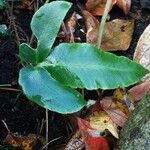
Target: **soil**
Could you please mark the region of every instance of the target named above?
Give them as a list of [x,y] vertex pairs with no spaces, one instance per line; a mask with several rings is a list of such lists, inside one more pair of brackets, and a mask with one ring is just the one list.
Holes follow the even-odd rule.
[[[0,146],[2,142],[8,133],[4,125],[1,120],[5,121],[10,131],[14,133],[17,132],[22,135],[26,135],[30,133],[40,134],[41,136],[45,137],[45,122],[42,121],[45,120],[45,111],[43,108],[39,107],[28,100],[26,98],[18,89],[20,88],[17,82],[19,70],[21,66],[18,55],[18,46],[16,41],[16,37],[13,30],[12,33],[4,37],[0,37],[0,85],[7,84],[11,85],[6,88],[0,86]],[[132,0],[132,7],[129,15],[125,16],[121,10],[117,7],[113,8],[110,14],[111,18],[109,19],[119,18],[126,19],[135,18],[135,28],[132,41],[130,46],[128,50],[124,52],[116,52],[117,55],[123,55],[128,57],[132,59],[137,42],[140,36],[143,32],[146,27],[150,24],[150,11],[145,9],[141,9],[140,0]],[[52,139],[61,138],[57,142],[57,146],[59,141],[64,143],[64,139],[66,139],[71,136],[72,132],[67,122],[68,117],[54,112],[49,111],[49,141],[54,140]],[[22,31],[26,33],[27,37],[31,37],[30,23],[32,16],[34,12],[24,9],[14,9],[13,14],[16,19],[17,25],[21,27]],[[6,11],[0,11],[0,20],[1,24],[5,24],[9,27],[9,20]],[[96,91],[85,91],[85,99],[97,99],[98,97]],[[21,42],[26,41],[26,36],[23,34],[19,34],[19,37],[21,37]],[[103,94],[109,95],[112,91],[108,91]],[[39,150],[41,146],[37,146],[35,149]],[[55,149],[54,147],[50,149]],[[55,145],[55,143],[52,144]]]

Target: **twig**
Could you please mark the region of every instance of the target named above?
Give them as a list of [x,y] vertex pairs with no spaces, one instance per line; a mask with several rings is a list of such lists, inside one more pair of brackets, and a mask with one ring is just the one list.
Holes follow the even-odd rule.
[[8,132],[9,134],[10,132],[10,130],[7,125],[5,121],[3,120],[1,120],[3,123]]
[[17,92],[23,92],[21,90],[17,89],[4,87],[0,87],[0,90],[4,90]]
[[85,94],[84,89],[81,89],[81,92],[84,99]]
[[109,12],[112,1],[113,0],[107,0],[103,15],[101,21],[99,28],[99,30],[97,40],[97,48],[100,48],[101,46],[102,38],[105,25],[108,13]]
[[18,34],[17,29],[14,18],[13,13],[13,0],[11,4],[10,15],[11,20],[12,18],[11,22],[13,26],[16,36],[16,41],[17,45],[20,45],[20,39]]
[[[36,12],[38,10],[39,6],[39,0],[36,1],[38,2],[34,3],[34,12]],[[35,37],[33,33],[32,33],[29,43],[29,45],[32,45]]]
[[11,87],[13,85],[9,84],[0,84],[0,87]]
[[48,109],[46,109],[46,147],[45,145],[46,150],[48,150]]
[[44,146],[43,146],[41,150],[45,149],[49,144],[58,140],[62,138],[62,136],[57,138],[56,138],[50,141]]

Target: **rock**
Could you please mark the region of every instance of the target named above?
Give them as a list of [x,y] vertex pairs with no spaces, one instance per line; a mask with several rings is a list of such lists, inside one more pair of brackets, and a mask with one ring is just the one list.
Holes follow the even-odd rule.
[[149,114],[150,106],[150,91],[149,94],[145,97],[141,101],[129,118],[127,122],[121,132],[120,139],[118,143],[119,150],[150,150],[150,112]]

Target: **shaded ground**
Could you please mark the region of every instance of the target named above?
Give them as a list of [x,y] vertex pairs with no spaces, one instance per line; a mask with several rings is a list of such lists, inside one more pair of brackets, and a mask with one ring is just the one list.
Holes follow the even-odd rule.
[[[39,134],[41,127],[42,129],[41,135],[45,136],[45,124],[46,123],[42,123],[45,118],[45,110],[30,102],[23,96],[21,92],[17,91],[12,91],[8,89],[4,89],[0,88],[0,119],[1,120],[5,120],[9,128],[13,132],[18,132],[22,134],[34,133]],[[19,68],[21,67],[18,56],[18,47],[15,41],[14,33],[10,36],[4,37],[0,37],[0,85],[5,84],[10,84],[13,89],[20,89],[17,83],[18,77]],[[131,45],[127,51],[123,52],[117,52],[116,54],[120,55],[124,55],[130,58],[132,58],[138,40],[140,36],[144,30],[150,22],[150,11],[148,10],[141,9],[140,2],[137,0],[133,0],[132,7],[130,12],[128,16],[125,16],[119,8],[113,8],[112,12],[110,13],[111,19],[118,18],[128,19],[129,18],[133,18],[136,20],[135,24],[135,28],[133,38]],[[53,112],[49,112],[49,140],[51,140],[60,137],[63,139],[67,137],[71,133],[70,129],[67,124],[67,118],[62,115]],[[30,21],[34,11],[29,11],[22,9],[18,9],[20,10],[14,11],[14,15],[17,19],[17,23],[28,36],[29,37],[31,36],[30,25]],[[0,122],[0,144],[7,135],[7,131],[1,121]],[[6,15],[6,12],[1,11],[0,22],[5,24],[9,27],[9,21]],[[95,91],[91,92],[85,91],[85,98],[96,99],[97,95]],[[25,42],[25,38],[21,40]],[[43,128],[42,128],[42,124],[43,124]],[[108,94],[109,92],[105,93]]]

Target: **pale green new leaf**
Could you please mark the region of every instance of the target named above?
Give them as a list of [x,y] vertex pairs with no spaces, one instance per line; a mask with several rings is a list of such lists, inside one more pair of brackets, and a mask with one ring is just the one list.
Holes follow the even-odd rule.
[[[63,1],[53,1],[55,2],[48,3],[39,8],[39,9],[34,15],[31,22],[31,28],[33,32],[37,39],[37,48],[35,49],[32,48],[28,45],[24,43],[20,45],[19,52],[19,54],[22,60],[28,62],[26,63],[31,63],[34,65],[38,63],[38,62],[42,62],[48,55],[51,50],[51,49],[59,31],[62,23],[67,13],[71,6],[71,3]],[[32,57],[33,59],[30,58]]]
[[96,48],[94,45],[92,45],[85,43],[78,43],[72,44],[66,43],[62,43],[54,49],[50,55],[44,63],[40,64],[40,65],[45,67],[54,78],[63,84],[69,86],[73,88],[85,88],[90,90],[95,89],[101,88],[102,89],[112,89],[120,87],[126,87],[133,84],[137,82],[144,76],[148,73],[148,70],[147,70],[137,63],[132,61],[125,57],[120,57],[115,55],[108,52],[105,52]]
[[37,50],[37,56],[38,62],[40,62],[47,57],[55,40],[60,29],[61,23],[62,25],[63,20],[71,6],[71,3],[70,3],[63,1],[53,1],[55,2],[48,3],[42,6],[34,15],[31,22],[31,28],[38,41]]
[[72,113],[78,111],[85,106],[86,103],[80,94],[76,91],[72,89],[65,87],[59,83],[54,79],[51,76],[45,69],[36,67],[37,68],[23,68],[20,70],[19,79],[19,83],[22,87],[23,91],[28,98],[39,105],[50,110],[65,114],[70,113]]

